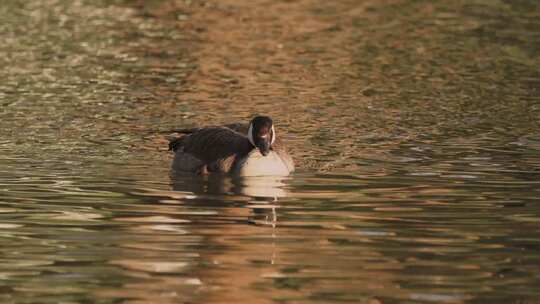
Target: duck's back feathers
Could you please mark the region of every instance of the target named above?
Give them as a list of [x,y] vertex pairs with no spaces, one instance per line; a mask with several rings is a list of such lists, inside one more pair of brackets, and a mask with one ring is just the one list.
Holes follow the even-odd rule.
[[209,127],[205,128],[192,129],[192,132],[170,142],[169,148],[179,154],[183,161],[189,160],[185,158],[194,158],[200,161],[196,163],[207,164],[207,169],[211,172],[228,172],[234,164],[236,160],[246,156],[253,148],[247,137],[226,127]]

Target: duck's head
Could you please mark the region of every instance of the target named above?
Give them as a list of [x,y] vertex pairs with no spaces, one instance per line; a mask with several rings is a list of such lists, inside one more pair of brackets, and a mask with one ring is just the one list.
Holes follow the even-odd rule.
[[253,146],[259,149],[260,153],[264,156],[268,155],[270,151],[272,145],[275,141],[276,137],[275,131],[272,119],[267,116],[256,116],[251,120],[248,131],[248,138]]

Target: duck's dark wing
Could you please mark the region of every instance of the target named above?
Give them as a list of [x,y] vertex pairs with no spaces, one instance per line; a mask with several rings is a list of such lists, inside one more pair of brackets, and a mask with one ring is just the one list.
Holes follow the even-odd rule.
[[174,129],[165,132],[168,133],[175,133],[186,134],[190,134],[194,133],[203,129],[210,128],[225,127],[237,132],[241,134],[247,135],[249,124],[235,123],[230,123],[232,124],[228,124],[220,126],[216,126],[196,127],[192,128]]
[[233,124],[228,124],[223,126],[226,127],[239,133],[247,136],[248,131],[249,127],[249,124],[235,123],[231,123]]
[[226,127],[209,127],[197,129],[193,132],[182,137],[174,140],[169,143],[169,148],[174,151],[181,151],[192,155],[206,164],[211,164],[227,158],[247,155],[253,148],[247,137]]
[[166,132],[169,133],[178,133],[183,135],[181,136],[170,139],[169,144],[169,150],[176,151],[183,145],[183,141],[186,137],[186,135],[190,135],[198,132],[205,129],[228,128],[236,132],[247,136],[249,125],[240,123],[234,123],[221,126],[213,126],[201,127],[178,129],[174,129]]

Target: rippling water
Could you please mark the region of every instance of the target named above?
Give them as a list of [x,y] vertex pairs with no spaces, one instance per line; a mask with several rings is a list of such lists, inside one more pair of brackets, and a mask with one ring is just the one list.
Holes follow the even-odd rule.
[[[69,1],[59,0],[25,1],[10,0],[0,6],[0,204],[0,300],[7,303],[517,303],[537,303],[540,298],[540,29],[540,8],[536,1],[314,1]],[[246,120],[255,113],[270,113],[278,123],[278,134],[287,138],[299,167],[296,174],[285,179],[169,176],[171,156],[166,150],[167,129]]]

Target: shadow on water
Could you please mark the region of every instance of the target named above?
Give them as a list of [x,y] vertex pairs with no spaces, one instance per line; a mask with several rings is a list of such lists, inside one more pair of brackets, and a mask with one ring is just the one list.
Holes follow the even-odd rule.
[[[540,9],[536,1],[337,1],[202,1],[44,0],[40,1],[8,1],[0,7],[0,138],[0,301],[8,303],[162,303],[533,303],[539,299],[540,146],[539,127]],[[299,169],[293,176],[281,179],[170,175],[171,157],[162,131],[182,127],[247,121],[255,113],[270,114],[276,122],[277,134],[287,140]]]

